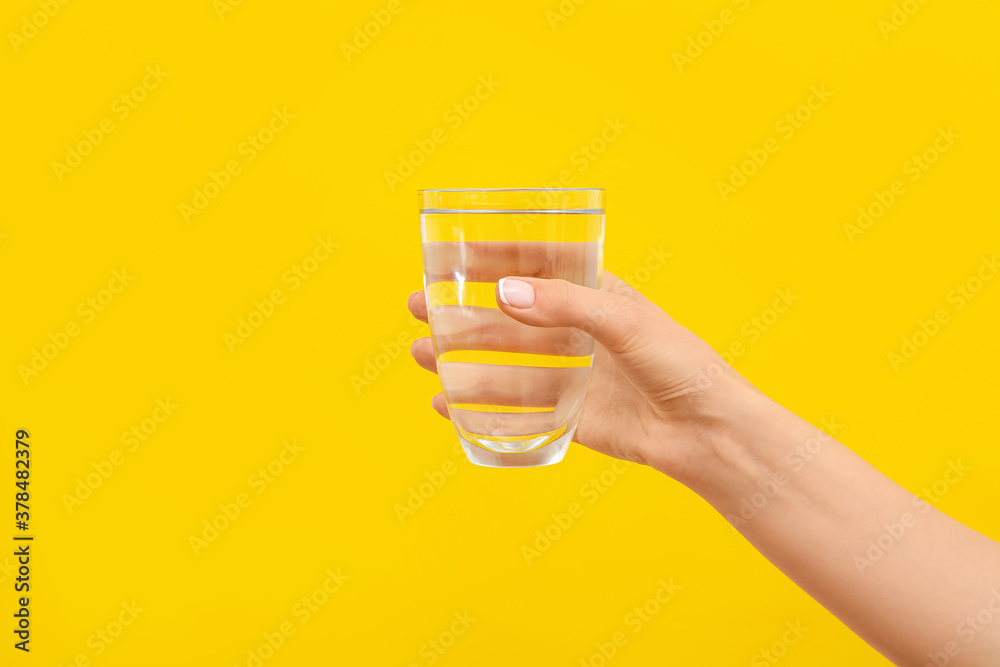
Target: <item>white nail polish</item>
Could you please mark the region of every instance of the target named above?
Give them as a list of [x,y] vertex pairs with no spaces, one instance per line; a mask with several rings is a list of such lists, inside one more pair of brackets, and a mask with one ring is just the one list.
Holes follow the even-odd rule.
[[498,284],[499,297],[504,305],[510,305],[505,296],[504,291],[504,282],[507,278],[501,278]]

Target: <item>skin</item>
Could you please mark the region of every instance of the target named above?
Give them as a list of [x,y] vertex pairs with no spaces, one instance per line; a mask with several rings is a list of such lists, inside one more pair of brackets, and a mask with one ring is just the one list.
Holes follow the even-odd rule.
[[[533,287],[534,303],[524,309],[504,304],[496,294],[499,310],[518,321],[536,327],[577,327],[597,340],[592,376],[575,441],[599,452],[652,467],[690,488],[720,512],[771,562],[869,644],[897,665],[920,667],[924,665],[977,666],[1000,665],[1000,544],[938,511],[893,482],[834,439],[769,399],[725,362],[710,346],[669,317],[665,312],[612,274],[605,272],[600,291],[558,280],[513,276]],[[436,362],[430,338],[415,340],[410,352],[421,367],[436,373]],[[427,322],[424,292],[415,292],[407,304],[415,317]],[[443,417],[449,417],[443,394],[437,394],[431,404]]]

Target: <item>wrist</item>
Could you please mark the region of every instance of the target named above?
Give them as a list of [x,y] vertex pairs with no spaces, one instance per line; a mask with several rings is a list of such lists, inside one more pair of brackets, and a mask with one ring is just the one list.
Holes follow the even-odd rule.
[[[721,511],[726,507],[739,504],[739,499],[753,493],[787,470],[787,443],[807,440],[810,436],[827,437],[820,431],[773,401],[734,372],[732,377],[721,378],[707,393],[695,397],[698,407],[697,414],[683,420],[685,448],[674,447],[675,441],[666,443],[661,456],[653,461],[653,467],[682,483]],[[675,431],[678,425],[675,420],[672,426]]]

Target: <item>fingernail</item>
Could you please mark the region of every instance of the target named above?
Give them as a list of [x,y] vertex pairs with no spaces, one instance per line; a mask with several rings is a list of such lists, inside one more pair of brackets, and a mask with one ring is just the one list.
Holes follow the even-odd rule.
[[506,305],[518,308],[528,308],[532,307],[535,301],[535,295],[533,287],[530,283],[520,280],[509,278],[504,278],[499,281],[499,295],[502,302]]

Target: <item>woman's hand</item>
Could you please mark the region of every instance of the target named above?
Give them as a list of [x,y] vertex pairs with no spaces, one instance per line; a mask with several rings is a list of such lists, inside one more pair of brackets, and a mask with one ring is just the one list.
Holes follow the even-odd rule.
[[[733,370],[713,349],[620,279],[605,271],[600,291],[559,280],[514,277],[503,279],[503,299],[497,286],[497,305],[506,314],[522,323],[542,327],[575,327],[592,335],[597,341],[592,375],[575,440],[590,448],[615,457],[653,466],[688,486],[694,488],[715,455],[717,437],[726,432],[734,416],[752,408],[754,401],[768,400]],[[429,337],[414,341],[410,352],[421,367],[435,372],[434,351]],[[408,307],[416,318],[427,322],[426,302],[422,291],[410,296]],[[431,404],[444,417],[449,417],[443,394],[437,394]]]
[[[512,277],[501,280],[495,293],[500,310],[521,323],[539,327],[575,327],[592,335],[597,342],[593,370],[576,439],[581,444],[616,457],[651,465],[694,490],[729,520],[763,555],[884,655],[899,665],[947,664],[956,666],[1000,665],[1000,616],[971,636],[957,634],[964,619],[993,618],[993,600],[1000,604],[1000,544],[943,514],[894,483],[841,444],[761,394],[700,339],[622,281],[605,272],[600,291],[558,280]],[[430,338],[416,341],[410,350],[421,367],[436,370]],[[871,544],[883,542],[892,536],[892,547],[875,561],[865,560]],[[423,292],[410,296],[412,314],[427,321]],[[444,396],[436,395],[433,406],[447,417]]]

